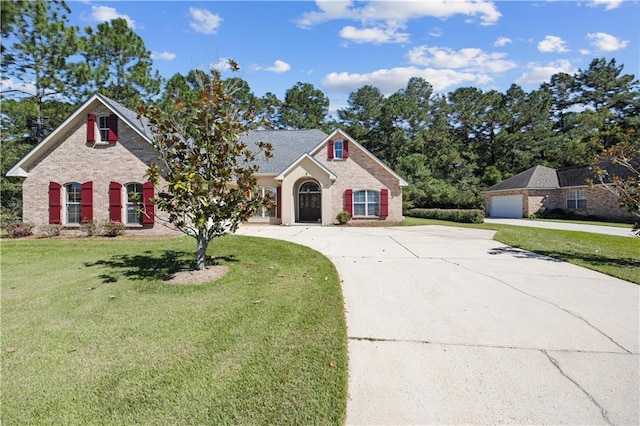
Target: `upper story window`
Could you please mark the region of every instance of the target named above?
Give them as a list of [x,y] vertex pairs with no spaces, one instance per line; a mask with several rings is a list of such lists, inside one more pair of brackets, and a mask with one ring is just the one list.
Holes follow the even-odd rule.
[[82,190],[81,184],[75,182],[65,185],[66,197],[65,195],[66,201],[65,205],[66,209],[66,224],[81,224],[81,212]]
[[567,209],[584,209],[587,207],[587,203],[586,190],[584,189],[578,189],[574,190],[569,190],[567,193]]
[[369,190],[353,191],[353,216],[380,216],[380,192]]
[[344,145],[343,141],[334,141],[334,158],[340,159],[344,158]]
[[108,141],[109,137],[109,117],[106,115],[101,115],[103,116],[98,116],[98,127],[100,136],[100,140],[104,142]]

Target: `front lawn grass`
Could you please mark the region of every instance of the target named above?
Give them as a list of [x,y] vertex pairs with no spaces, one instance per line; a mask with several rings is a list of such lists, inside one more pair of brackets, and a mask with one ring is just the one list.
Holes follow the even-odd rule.
[[592,233],[495,224],[467,224],[407,217],[404,224],[409,226],[424,225],[439,225],[497,230],[494,239],[507,245],[549,256],[564,261],[595,270],[621,279],[640,284],[640,239],[628,237],[604,235]]
[[208,252],[231,271],[218,281],[201,285],[169,285],[162,281],[167,274],[192,265],[196,246],[192,238],[140,239],[135,238],[2,241],[2,411],[0,422],[8,425],[69,424],[129,424],[152,425],[197,424],[343,424],[345,419],[347,373],[346,330],[339,279],[333,264],[320,254],[308,248],[280,241],[240,236],[228,236],[213,241]]

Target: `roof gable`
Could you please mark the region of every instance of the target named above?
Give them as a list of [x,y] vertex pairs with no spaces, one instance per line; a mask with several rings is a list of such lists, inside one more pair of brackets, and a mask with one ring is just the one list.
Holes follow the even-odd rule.
[[114,114],[123,122],[130,127],[146,140],[151,141],[152,135],[146,119],[138,119],[138,114],[115,101],[97,93],[92,96],[80,107],[47,136],[44,140],[37,145],[15,165],[7,172],[7,176],[23,177],[27,177],[28,173],[23,166],[28,165],[46,155],[49,149],[53,148],[68,127],[74,123],[98,103],[102,104]]
[[398,180],[400,186],[406,186],[409,184],[394,171],[363,146],[352,138],[345,132],[339,128],[335,130],[328,136],[310,152],[312,156],[316,154],[327,145],[330,140],[335,139],[341,137],[349,141],[350,147],[352,143],[354,145],[373,160],[390,174]]
[[306,160],[311,162],[325,173],[330,180],[334,181],[338,178],[334,173],[321,163],[313,157],[306,152],[288,167],[279,174],[275,179],[278,180],[283,180],[292,170],[301,165],[302,162]]

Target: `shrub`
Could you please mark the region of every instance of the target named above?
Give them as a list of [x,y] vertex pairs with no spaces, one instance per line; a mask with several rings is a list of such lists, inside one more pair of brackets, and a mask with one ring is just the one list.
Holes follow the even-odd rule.
[[7,233],[9,238],[16,238],[25,237],[33,234],[34,225],[20,221],[16,221],[9,224],[6,228]]
[[91,221],[87,221],[83,222],[80,226],[80,230],[85,233],[86,233],[87,236],[94,236],[99,234],[100,233],[98,229],[98,223],[95,219]]
[[350,214],[346,211],[342,211],[337,214],[336,218],[338,222],[338,223],[342,225],[347,223],[350,219]]
[[414,209],[410,209],[407,213],[407,216],[421,218],[442,220],[463,223],[483,223],[485,214],[483,210],[477,209],[427,209],[418,208]]
[[61,232],[62,226],[63,225],[57,224],[49,224],[51,225],[46,225],[42,227],[42,231],[45,237],[49,238],[59,236]]
[[101,224],[102,230],[102,235],[110,237],[114,237],[124,235],[126,231],[126,227],[123,223],[107,220]]

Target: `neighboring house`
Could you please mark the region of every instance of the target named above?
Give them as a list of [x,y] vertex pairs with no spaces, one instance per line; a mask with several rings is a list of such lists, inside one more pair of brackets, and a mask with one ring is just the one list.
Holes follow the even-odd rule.
[[[168,232],[164,213],[155,210],[151,201],[158,189],[144,179],[148,165],[159,160],[150,142],[153,135],[145,121],[138,118],[137,113],[102,95],[95,94],[6,174],[23,178],[23,220],[41,227],[47,224],[61,224],[66,229],[76,229],[84,222],[110,220],[124,223],[130,231],[139,231],[148,234]],[[402,188],[408,184],[392,170],[340,129],[328,135],[318,130],[251,131],[241,138],[248,146],[257,148],[258,140],[273,145],[273,159],[259,161],[258,183],[261,190],[273,193],[276,201],[274,208],[262,211],[248,221],[278,224],[313,223],[328,225],[335,223],[337,214],[344,209],[350,213],[353,221],[399,223],[402,219]],[[167,183],[161,180],[160,189]]]
[[[617,197],[602,184],[589,185],[589,180],[597,181],[590,165],[582,165],[557,169],[541,166],[535,166],[484,190],[485,199],[488,216],[493,217],[519,218],[528,217],[543,208],[548,211],[558,209],[577,215],[630,222],[637,218],[620,205]],[[624,168],[603,163],[604,168],[620,176],[626,175]]]

